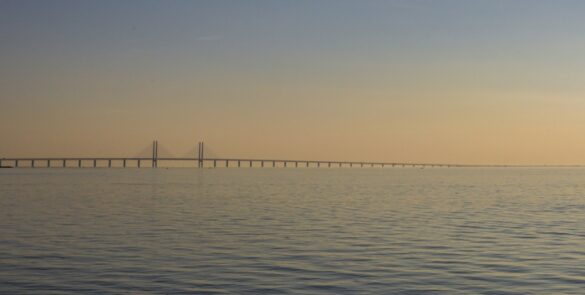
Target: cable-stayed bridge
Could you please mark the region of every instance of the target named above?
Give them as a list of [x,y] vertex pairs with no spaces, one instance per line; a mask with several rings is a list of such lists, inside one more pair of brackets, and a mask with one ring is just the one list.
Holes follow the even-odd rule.
[[283,168],[336,167],[340,168],[367,167],[419,167],[423,168],[428,167],[509,167],[505,165],[476,165],[432,163],[388,162],[356,161],[316,160],[287,159],[251,158],[240,158],[220,157],[207,145],[201,142],[184,156],[174,156],[167,149],[163,147],[156,140],[132,157],[32,157],[10,158],[0,158],[0,167],[5,168],[131,168],[158,168],[160,163],[162,167],[174,167],[176,163],[180,163],[187,167],[207,168],[232,167],[264,167]]

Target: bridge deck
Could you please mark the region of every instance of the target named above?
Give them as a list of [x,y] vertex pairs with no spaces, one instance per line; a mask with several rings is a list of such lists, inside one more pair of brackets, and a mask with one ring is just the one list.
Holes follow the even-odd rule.
[[[193,157],[162,157],[158,158],[140,157],[24,157],[20,158],[0,158],[0,166],[40,168],[79,167],[128,167],[131,163],[138,167],[157,167],[159,162],[188,162],[201,163],[202,167],[275,167],[279,165],[282,167],[353,167],[479,167],[482,165],[474,165],[430,163],[388,162],[355,161],[315,160],[270,159],[238,158],[203,158],[201,159]],[[76,162],[77,165],[72,165],[71,162]],[[91,161],[91,165],[86,164]],[[151,164],[144,166],[141,164]],[[507,167],[502,165],[500,167]]]

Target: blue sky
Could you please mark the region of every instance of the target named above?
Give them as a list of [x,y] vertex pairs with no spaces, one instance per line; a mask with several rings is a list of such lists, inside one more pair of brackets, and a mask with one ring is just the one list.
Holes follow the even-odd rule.
[[[0,1],[0,102],[5,110],[0,131],[12,141],[0,145],[0,154],[126,154],[156,137],[181,150],[197,138],[212,141],[223,154],[317,158],[329,155],[352,160],[367,155],[380,160],[456,161],[460,162],[585,163],[578,150],[585,145],[578,137],[585,124],[575,110],[585,106],[584,59],[585,2],[579,1],[251,1]],[[526,155],[524,149],[537,146],[541,147]],[[120,144],[114,148],[106,144],[114,140]]]

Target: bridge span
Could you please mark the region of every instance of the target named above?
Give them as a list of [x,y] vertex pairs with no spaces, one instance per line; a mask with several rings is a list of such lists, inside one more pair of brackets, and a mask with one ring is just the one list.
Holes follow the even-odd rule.
[[159,150],[158,141],[152,141],[152,155],[147,157],[31,157],[9,158],[0,158],[0,167],[7,168],[117,168],[127,168],[131,167],[138,168],[158,168],[159,164],[182,163],[188,165],[185,167],[210,168],[225,168],[254,167],[261,168],[265,167],[280,168],[307,168],[312,167],[319,168],[324,167],[331,168],[378,167],[382,168],[391,167],[481,167],[477,165],[447,164],[435,163],[382,162],[362,161],[309,160],[289,159],[236,158],[220,157],[205,157],[205,147],[202,141],[198,143],[197,153],[196,157],[158,157]]
[[224,158],[158,158],[154,159],[150,158],[126,158],[86,157],[65,158],[61,157],[48,157],[44,158],[39,157],[35,158],[0,158],[0,166],[13,168],[127,168],[131,167],[138,168],[158,168],[160,162],[176,162],[193,163],[190,167],[205,168],[227,168],[254,167],[261,168],[266,167],[293,168],[326,167],[330,168],[335,167],[339,168],[360,167],[444,167],[472,167],[470,165],[419,163],[379,162],[308,160],[264,159]]

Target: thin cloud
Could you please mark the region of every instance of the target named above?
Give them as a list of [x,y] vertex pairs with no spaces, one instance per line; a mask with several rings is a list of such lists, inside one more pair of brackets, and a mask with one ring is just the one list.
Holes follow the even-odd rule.
[[207,36],[200,36],[195,38],[195,40],[200,41],[214,41],[223,39],[223,36],[219,35],[209,35]]

